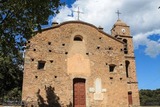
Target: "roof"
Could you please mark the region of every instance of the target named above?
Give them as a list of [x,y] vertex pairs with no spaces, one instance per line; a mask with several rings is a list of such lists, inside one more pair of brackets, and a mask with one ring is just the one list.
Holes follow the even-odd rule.
[[119,19],[118,19],[116,23],[115,22],[114,26],[128,26],[128,25]]

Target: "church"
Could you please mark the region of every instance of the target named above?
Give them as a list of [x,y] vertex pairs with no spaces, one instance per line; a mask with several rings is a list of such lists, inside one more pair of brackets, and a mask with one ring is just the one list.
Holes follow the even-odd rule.
[[89,23],[84,22],[79,20],[75,21],[69,21],[61,23],[54,22],[52,27],[44,29],[41,33],[37,33],[34,37],[27,41],[27,47],[25,55],[24,72],[23,82],[22,99],[25,106],[30,107],[139,107],[139,97],[138,84],[136,76],[136,70],[134,52],[132,37],[130,33],[130,27],[125,23],[119,19],[118,19],[113,26],[111,30],[111,34],[104,32],[102,27],[97,27]]

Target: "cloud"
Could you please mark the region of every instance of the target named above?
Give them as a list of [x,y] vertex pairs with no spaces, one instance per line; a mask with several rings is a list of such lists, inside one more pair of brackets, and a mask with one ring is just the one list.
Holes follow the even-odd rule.
[[[73,3],[71,8],[70,8],[66,6],[61,9],[60,10],[60,14],[53,18],[53,21],[62,22],[72,20],[77,20],[77,14],[78,13],[72,12],[77,10],[79,6],[81,12],[83,12],[80,16],[80,20],[93,24],[97,26],[101,26],[104,28],[105,32],[110,33],[110,30],[117,19],[117,16],[115,12],[119,9],[121,12],[120,19],[121,19],[129,25],[131,29],[131,33],[134,37],[135,49],[138,49],[139,46],[142,45],[146,46],[145,53],[152,57],[156,57],[159,53],[160,55],[159,49],[154,49],[151,47],[159,48],[159,42],[160,40],[154,41],[147,38],[155,33],[160,34],[160,32],[156,32],[158,31],[160,30],[160,9],[158,9],[158,8],[160,4],[159,0],[78,0]],[[73,16],[73,17],[70,16],[74,15]]]
[[160,39],[159,40],[155,41],[157,40],[148,39],[153,37],[151,36],[159,36],[159,39],[160,37],[160,35],[156,35],[159,34],[160,34],[160,30],[153,30],[153,31],[145,33],[141,33],[134,36],[133,37],[133,38],[135,49],[138,49],[140,45],[146,46],[145,50],[145,54],[151,56],[151,57],[155,57],[159,55],[160,53],[160,42],[159,41]]

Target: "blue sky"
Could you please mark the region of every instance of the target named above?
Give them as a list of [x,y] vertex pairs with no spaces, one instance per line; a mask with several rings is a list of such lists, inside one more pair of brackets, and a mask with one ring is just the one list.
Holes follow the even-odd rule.
[[[117,19],[117,15],[114,13],[118,10],[120,10],[122,14],[120,15],[120,19],[122,20],[130,26],[132,36],[133,36],[135,50],[136,64],[137,77],[139,84],[139,89],[155,89],[160,88],[160,9],[157,8],[160,6],[160,1],[158,0],[104,0],[61,0],[62,2],[66,2],[66,6],[60,9],[60,14],[59,14],[50,21],[53,21],[62,22],[70,20],[75,20],[77,19],[77,15],[72,13],[73,10],[77,10],[79,6],[79,9],[84,13],[80,15],[80,20],[93,24],[98,27],[99,26],[105,27],[104,28],[105,32],[109,33],[110,35],[110,30]],[[71,14],[73,14],[73,17],[70,17]]]

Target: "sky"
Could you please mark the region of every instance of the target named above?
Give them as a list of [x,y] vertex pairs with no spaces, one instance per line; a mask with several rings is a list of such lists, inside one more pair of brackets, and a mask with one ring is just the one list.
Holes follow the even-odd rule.
[[65,21],[73,20],[77,20],[77,13],[76,13],[72,11],[77,11],[79,6],[79,10],[83,13],[80,14],[80,20],[85,22],[90,23],[98,27],[100,26],[103,27],[105,32],[109,34],[111,34],[110,30],[118,18],[116,12],[118,9],[121,13],[119,18],[128,25],[130,26],[131,32],[132,37],[133,35],[134,48],[136,60],[136,67],[138,83],[139,89],[156,89],[160,88],[160,9],[157,8],[160,6],[160,0],[61,0],[61,2],[65,2],[67,4],[61,8],[60,9],[60,13],[54,17],[50,19],[50,23],[51,22],[55,21],[61,23]]

